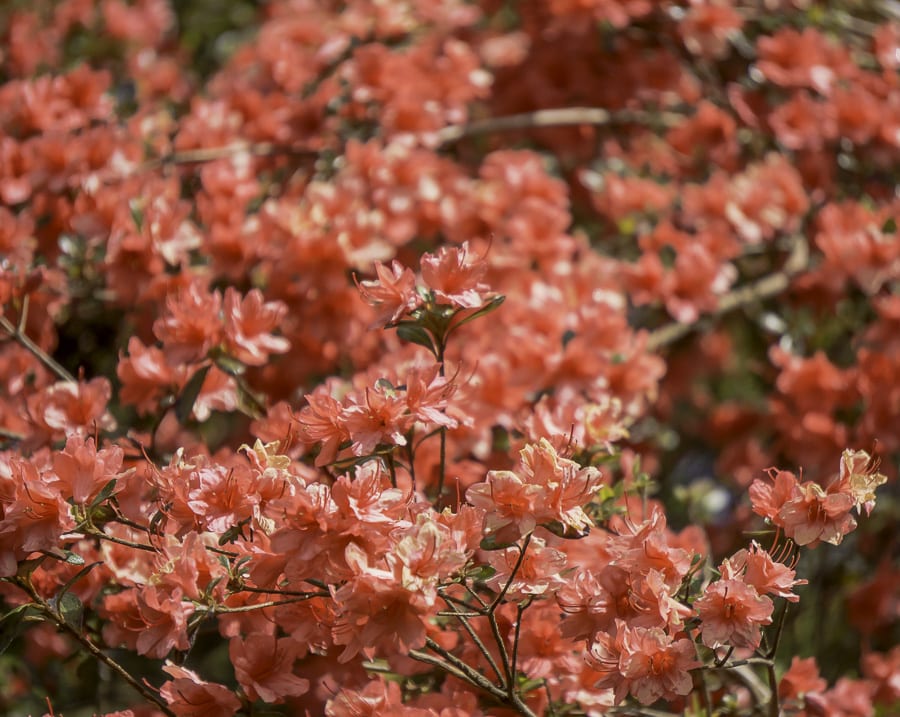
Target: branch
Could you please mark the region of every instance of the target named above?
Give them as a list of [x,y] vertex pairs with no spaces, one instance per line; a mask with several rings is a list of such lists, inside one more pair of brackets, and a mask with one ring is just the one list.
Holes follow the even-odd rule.
[[663,111],[638,111],[628,110],[610,111],[602,108],[586,107],[567,107],[539,110],[532,112],[478,120],[465,124],[448,126],[436,132],[437,147],[444,147],[467,137],[484,134],[529,129],[574,126],[603,126],[634,123],[656,126],[669,127],[675,126],[684,120],[684,115]]
[[15,326],[5,316],[0,316],[0,328],[2,328],[8,333],[11,338],[37,358],[40,362],[61,380],[69,382],[76,382],[75,377],[71,374],[60,364],[30,339],[20,328]]
[[97,660],[104,664],[124,680],[146,700],[154,704],[168,717],[176,717],[175,713],[170,710],[168,706],[162,699],[134,677],[111,657],[107,655],[85,635],[71,625],[39,595],[28,581],[21,580],[17,583],[28,593],[33,601],[47,617],[55,623],[57,627],[70,635]]
[[[801,236],[793,237],[790,255],[781,270],[728,292],[721,297],[716,308],[706,316],[716,317],[740,308],[780,294],[787,289],[792,278],[808,268],[809,256],[809,249],[806,239]],[[673,322],[650,332],[647,343],[647,351],[651,352],[675,342],[693,331],[700,319],[692,323]]]
[[461,660],[445,650],[429,639],[427,644],[429,648],[441,655],[443,659],[415,649],[408,652],[409,656],[418,661],[438,667],[461,680],[486,691],[499,700],[506,701],[507,697],[506,692]]
[[150,171],[167,165],[198,164],[229,158],[237,155],[244,154],[260,157],[283,155],[303,157],[314,159],[318,158],[319,152],[314,150],[270,142],[248,143],[239,141],[231,144],[217,147],[200,148],[180,151],[145,161],[135,168],[135,173]]

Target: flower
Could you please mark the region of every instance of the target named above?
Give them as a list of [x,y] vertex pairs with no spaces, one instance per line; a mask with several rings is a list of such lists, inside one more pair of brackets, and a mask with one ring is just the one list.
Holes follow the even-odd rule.
[[160,689],[160,694],[174,713],[179,717],[229,717],[237,712],[241,705],[240,699],[230,690],[223,685],[202,680],[196,673],[167,661],[162,670],[176,679],[164,682]]
[[235,676],[251,700],[260,699],[268,703],[279,703],[289,696],[298,696],[306,693],[310,686],[310,681],[293,674],[293,665],[300,647],[290,638],[277,638],[273,635],[254,633],[245,638],[235,637],[229,642],[229,655],[235,670]]
[[378,311],[372,325],[373,328],[394,324],[406,314],[416,308],[420,301],[415,286],[415,276],[412,271],[395,260],[389,269],[380,262],[374,264],[377,279],[357,282],[358,289],[363,299]]
[[701,621],[701,639],[704,644],[712,648],[720,646],[757,648],[761,639],[761,626],[770,624],[774,605],[769,598],[758,594],[755,588],[739,578],[718,580],[707,586],[703,596],[694,602],[694,606]]
[[854,504],[852,495],[842,491],[840,486],[836,481],[826,491],[813,481],[808,481],[795,488],[792,499],[783,505],[778,515],[786,536],[792,539],[799,545],[813,547],[821,542],[825,542],[837,545],[841,543],[844,536],[856,528],[856,522],[849,513]]
[[248,365],[259,366],[266,364],[270,353],[286,353],[290,348],[290,343],[286,338],[273,336],[270,332],[276,328],[287,311],[287,305],[280,301],[264,302],[262,293],[257,289],[251,290],[242,300],[237,291],[230,287],[225,292],[223,301],[224,321],[224,342],[229,355]]
[[794,580],[795,570],[773,560],[770,554],[753,541],[749,550],[738,551],[729,562],[744,566],[743,580],[748,584],[753,586],[759,594],[768,594],[783,598],[791,602],[797,602],[800,597],[791,591],[794,586],[807,584],[808,580]]
[[421,260],[421,270],[423,281],[434,293],[436,297],[456,307],[469,309],[481,307],[485,302],[485,297],[490,287],[480,281],[487,271],[487,264],[484,257],[470,262],[468,255],[468,242],[464,242],[460,247],[443,247],[435,254],[425,254]]
[[887,482],[887,477],[877,471],[879,462],[871,456],[866,451],[846,449],[841,456],[839,480],[842,487],[848,489],[855,502],[855,506],[860,513],[863,507],[868,515],[870,514],[875,504],[875,489]]
[[587,661],[589,665],[603,674],[596,686],[614,687],[616,694],[616,702],[620,702],[629,691],[643,705],[649,705],[661,698],[670,699],[687,694],[691,691],[693,684],[689,671],[699,666],[693,642],[686,638],[674,639],[661,628],[629,627],[627,623],[617,619],[615,634],[598,633],[588,648]]

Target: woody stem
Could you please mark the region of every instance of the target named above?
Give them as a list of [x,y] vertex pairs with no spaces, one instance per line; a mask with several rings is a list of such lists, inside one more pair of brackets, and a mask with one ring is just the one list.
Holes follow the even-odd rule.
[[[436,507],[439,511],[442,507],[446,465],[446,427],[442,425],[439,431],[439,470],[436,503]],[[444,337],[436,337],[436,357],[439,367],[439,377],[445,377],[445,344]]]
[[20,328],[15,326],[5,316],[0,316],[0,328],[4,329],[10,336],[15,341],[33,355],[47,368],[61,380],[69,382],[76,382],[75,377],[70,373],[60,364],[30,339]]
[[168,717],[176,717],[175,713],[171,711],[166,703],[146,686],[140,682],[111,657],[106,654],[85,635],[67,622],[64,617],[40,596],[28,580],[19,580],[17,584],[28,593],[32,600],[40,610],[46,616],[62,630],[70,635],[97,660],[104,664],[124,680],[146,700],[154,704]]

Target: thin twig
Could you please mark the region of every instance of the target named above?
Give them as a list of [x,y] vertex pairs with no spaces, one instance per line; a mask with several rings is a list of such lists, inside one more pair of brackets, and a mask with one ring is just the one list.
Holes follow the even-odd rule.
[[567,107],[540,110],[519,114],[478,120],[465,124],[448,126],[436,132],[437,147],[442,147],[456,142],[463,138],[483,134],[520,130],[572,126],[602,126],[634,123],[672,127],[684,121],[685,115],[663,111],[658,112],[625,110],[613,111],[595,107]]
[[769,712],[769,717],[779,717],[780,713],[780,709],[778,693],[778,685],[775,670],[774,662],[770,661],[766,666],[767,673],[770,691]]
[[476,670],[467,663],[443,648],[435,642],[429,638],[426,638],[426,646],[446,660],[451,665],[464,675],[466,681],[487,691],[496,697],[505,700],[506,696],[505,690],[491,682],[488,678]]
[[522,618],[524,611],[531,605],[531,597],[527,601],[520,602],[517,606],[517,613],[513,640],[511,660],[511,670],[514,680],[508,687],[509,693],[512,698],[515,692],[515,679],[518,673],[518,652]]
[[[717,307],[706,316],[718,316],[780,294],[788,288],[791,278],[808,268],[809,248],[804,237],[800,236],[794,238],[789,256],[781,270],[724,294],[719,300]],[[698,322],[687,323],[673,322],[651,332],[647,340],[646,349],[651,352],[677,341],[694,330]]]
[[497,608],[505,596],[512,584],[518,571],[521,566],[533,533],[528,533],[525,537],[516,562],[506,583],[488,609],[488,612],[492,614]]
[[270,594],[294,597],[313,597],[317,596],[326,597],[330,597],[330,593],[324,592],[300,591],[296,591],[273,589],[266,589],[244,585],[242,584],[239,589],[234,591],[232,594],[237,594],[241,592],[248,592],[260,594]]
[[236,607],[231,607],[220,605],[215,605],[209,606],[200,604],[196,605],[197,611],[213,614],[221,614],[244,613],[251,612],[257,610],[297,603],[316,597],[330,597],[330,595],[316,592],[310,592],[301,597],[295,597],[283,600],[273,601]]
[[413,649],[409,651],[408,655],[413,659],[439,668],[464,682],[468,682],[484,689],[497,698],[505,701],[506,697],[506,693],[495,685],[484,678],[487,684],[473,683],[470,675],[446,661],[434,656],[420,650]]
[[135,173],[150,171],[168,165],[200,164],[229,158],[243,154],[259,157],[282,155],[305,157],[313,159],[319,157],[319,152],[306,148],[300,148],[289,145],[267,142],[252,143],[242,142],[236,142],[223,146],[191,149],[173,153],[145,161],[135,169]]
[[80,531],[90,536],[127,547],[144,551],[157,553],[162,552],[151,545],[143,544],[112,536],[92,526],[83,526],[87,528]]
[[48,369],[61,380],[69,382],[76,382],[75,377],[70,373],[60,364],[36,344],[24,333],[15,326],[4,316],[0,316],[0,328],[4,329],[10,336],[15,341],[33,355]]
[[27,580],[21,580],[17,583],[28,593],[35,604],[39,607],[41,611],[55,623],[57,627],[70,635],[96,659],[104,664],[123,679],[145,699],[158,707],[162,712],[170,717],[177,717],[174,713],[162,699],[134,677],[118,663],[106,654],[85,635],[68,623],[60,613],[52,608],[35,590]]
[[497,676],[501,683],[504,681],[504,677],[496,662],[484,643],[469,623],[466,618],[470,616],[484,616],[484,613],[474,613],[470,615],[459,612],[455,604],[450,601],[447,596],[441,595],[442,599],[452,608],[453,616],[457,617],[475,644]]

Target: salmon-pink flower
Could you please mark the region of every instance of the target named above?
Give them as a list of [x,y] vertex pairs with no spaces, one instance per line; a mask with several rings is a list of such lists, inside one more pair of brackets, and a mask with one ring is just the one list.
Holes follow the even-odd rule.
[[27,412],[36,428],[49,436],[61,438],[70,433],[77,431],[92,433],[99,429],[108,430],[115,429],[116,421],[106,409],[112,394],[112,388],[109,380],[104,377],[98,377],[86,382],[61,381],[27,397]]
[[386,681],[378,679],[370,681],[362,690],[343,689],[326,703],[325,712],[326,717],[375,717],[375,715],[390,715],[400,717],[424,717],[424,711],[403,706],[400,684],[394,681]]
[[648,705],[661,698],[671,699],[679,695],[686,695],[691,691],[693,684],[689,671],[700,666],[701,662],[697,661],[693,642],[685,637],[675,640],[660,628],[627,627],[623,628],[623,651],[620,661],[620,671],[624,678],[630,682],[630,693],[642,704]]
[[772,483],[758,479],[754,480],[749,489],[749,493],[754,512],[779,526],[783,525],[779,515],[781,509],[787,502],[793,498],[799,484],[795,475],[788,471],[783,471],[772,468],[767,472]]
[[602,473],[594,467],[582,468],[577,462],[560,457],[553,445],[547,439],[541,439],[538,443],[527,445],[521,452],[521,470],[527,482],[543,488],[536,504],[536,517],[539,523],[557,521],[581,534],[594,524],[583,510],[583,506],[589,502],[601,485]]
[[749,550],[745,549],[739,551],[727,562],[739,567],[743,567],[743,580],[754,587],[760,595],[767,594],[783,598],[791,602],[798,602],[800,597],[791,591],[794,586],[807,584],[808,580],[796,580],[794,570],[781,563],[774,561],[770,554],[753,541]]
[[466,493],[467,500],[474,506],[482,509],[486,512],[484,526],[485,534],[502,542],[513,541],[534,530],[537,525],[533,505],[542,490],[541,486],[528,484],[513,472],[505,471],[489,471],[485,481],[471,486]]
[[293,667],[299,647],[291,638],[277,638],[273,635],[254,633],[243,639],[239,637],[232,638],[229,644],[229,655],[234,666],[236,678],[251,700],[259,699],[269,703],[280,703],[288,696],[298,696],[306,693],[310,686],[310,681],[293,674]]
[[386,443],[396,445],[406,445],[405,433],[412,427],[415,419],[408,413],[405,399],[400,392],[385,387],[380,381],[374,387],[366,388],[364,395],[361,399],[354,396],[350,397],[350,405],[344,408],[342,415],[345,426],[350,435],[352,453],[357,456],[370,455],[379,443]]
[[337,479],[332,487],[331,497],[337,509],[353,523],[352,530],[362,524],[392,524],[398,519],[406,504],[406,497],[401,490],[391,487],[390,479],[381,467],[381,463],[377,461],[369,461],[357,467],[352,479],[346,474]]
[[395,533],[399,539],[384,559],[399,577],[400,584],[408,589],[427,590],[437,585],[439,580],[457,573],[463,568],[473,552],[464,541],[457,540],[462,536],[457,535],[432,512],[418,514],[415,524],[406,529],[396,529]]
[[661,628],[630,627],[626,622],[616,619],[614,634],[598,633],[588,648],[587,657],[588,664],[603,675],[597,683],[597,687],[611,687],[615,689],[616,703],[620,702],[629,691],[641,704],[651,704],[661,698],[671,699],[689,693],[693,684],[689,672],[699,666],[692,641],[685,638],[675,640]]
[[469,502],[486,510],[486,531],[500,540],[515,539],[532,531],[536,525],[557,523],[577,534],[584,534],[593,524],[583,509],[600,486],[602,476],[599,470],[593,467],[583,468],[574,461],[560,457],[551,443],[544,438],[536,444],[528,444],[520,453],[520,464],[517,471],[489,471],[485,481],[471,486],[467,492]]
[[374,307],[378,311],[371,328],[387,326],[395,323],[418,306],[421,300],[416,290],[415,277],[412,271],[395,260],[389,269],[380,262],[374,264],[377,279],[357,282],[357,286],[364,301]]
[[169,592],[163,590],[155,586],[144,586],[136,595],[138,613],[143,624],[143,628],[138,634],[135,648],[138,654],[158,659],[165,658],[172,649],[187,650],[190,644],[187,633],[187,621],[194,612],[194,605],[182,600],[182,592],[180,588],[175,588]]
[[166,314],[154,323],[153,330],[158,339],[163,343],[167,359],[172,366],[200,360],[206,357],[209,350],[220,342],[222,333],[221,306],[221,296],[217,293],[211,293],[195,281],[184,290],[166,297]]
[[443,247],[435,254],[425,254],[421,260],[421,270],[423,281],[434,293],[436,297],[457,307],[469,309],[481,307],[484,303],[489,287],[479,281],[487,271],[487,262],[482,258],[470,262],[468,255],[468,243],[464,242],[460,247]]
[[837,545],[841,543],[845,535],[851,532],[857,525],[850,512],[854,505],[853,497],[848,493],[842,492],[838,483],[833,483],[826,492],[817,483],[806,481],[796,489],[794,497],[781,508],[778,515],[786,536],[792,539],[799,545],[813,547],[821,542]]
[[109,481],[119,477],[124,455],[122,449],[116,446],[97,451],[93,438],[85,439],[77,434],[71,434],[68,439],[65,448],[53,457],[53,471],[56,477],[56,483],[67,497],[71,497],[76,504],[84,504],[95,498]]
[[435,365],[428,368],[411,368],[407,374],[406,381],[406,402],[409,412],[419,421],[449,428],[456,428],[459,422],[445,412],[449,399],[456,390],[457,386],[452,379],[439,375],[439,366]]
[[128,343],[128,357],[120,355],[116,371],[122,386],[119,396],[124,403],[135,405],[139,413],[146,414],[157,409],[157,401],[166,388],[178,383],[186,382],[187,376],[182,378],[177,374],[185,372],[172,367],[166,362],[165,353],[157,347],[146,347],[137,336],[132,336]]
[[784,674],[779,682],[778,689],[778,695],[783,700],[798,699],[809,693],[820,693],[825,691],[828,683],[821,677],[815,657],[802,659],[798,656],[793,656],[789,669]]
[[270,354],[287,352],[290,348],[290,342],[282,337],[277,337],[271,334],[287,312],[287,305],[279,301],[265,302],[262,293],[257,289],[251,290],[242,300],[239,293],[230,286],[225,292],[223,301],[224,321],[224,337],[226,349],[230,355],[247,365],[260,366],[265,364]]
[[308,405],[299,412],[298,420],[302,435],[311,442],[321,443],[320,450],[315,462],[316,466],[327,465],[335,460],[342,444],[349,441],[350,435],[345,419],[342,413],[342,404],[325,391],[318,391],[305,396]]
[[703,596],[694,602],[694,606],[701,621],[701,637],[704,644],[712,648],[722,645],[755,648],[759,645],[761,638],[761,626],[770,624],[773,604],[769,598],[758,594],[755,588],[742,580],[734,578],[718,580],[707,586]]
[[168,705],[169,709],[179,717],[229,717],[235,714],[241,706],[241,701],[233,692],[223,685],[202,680],[195,672],[168,662],[162,669],[175,679],[164,682],[160,689],[160,694]]
[[407,651],[424,645],[426,638],[426,619],[432,611],[436,597],[433,591],[409,590],[401,586],[392,572],[367,565],[367,558],[357,549],[352,550],[356,557],[347,558],[358,575],[337,589],[333,589],[333,596],[338,612],[332,631],[334,644],[346,646],[338,659],[344,663],[361,652],[370,657],[379,652]]
[[8,484],[14,491],[11,502],[3,501],[0,505],[0,571],[0,577],[14,575],[17,568],[17,561],[26,558],[31,552],[55,548],[61,535],[75,527],[75,522],[70,513],[70,507],[57,487],[50,484],[31,461],[12,459],[8,462],[11,478]]

